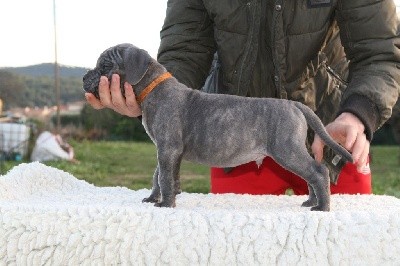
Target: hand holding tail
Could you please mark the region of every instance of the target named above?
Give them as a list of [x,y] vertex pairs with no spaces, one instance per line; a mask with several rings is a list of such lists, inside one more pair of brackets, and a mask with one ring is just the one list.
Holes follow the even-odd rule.
[[[364,131],[365,128],[362,122],[354,115],[350,113],[343,113],[334,120],[334,121],[326,126],[326,130],[331,136],[331,137],[345,148],[351,152],[353,160],[358,169],[360,169],[367,164],[370,146],[370,142],[366,138]],[[324,142],[316,135],[313,143],[311,148],[317,161],[322,162]]]

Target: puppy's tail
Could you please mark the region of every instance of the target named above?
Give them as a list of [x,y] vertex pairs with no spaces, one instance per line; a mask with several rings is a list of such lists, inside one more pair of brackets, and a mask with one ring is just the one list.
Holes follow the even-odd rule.
[[350,162],[354,162],[353,161],[351,154],[343,147],[331,138],[331,137],[326,130],[324,126],[319,118],[310,108],[303,104],[299,102],[295,102],[296,107],[302,112],[308,124],[323,141],[328,146],[336,153],[341,156],[346,160]]

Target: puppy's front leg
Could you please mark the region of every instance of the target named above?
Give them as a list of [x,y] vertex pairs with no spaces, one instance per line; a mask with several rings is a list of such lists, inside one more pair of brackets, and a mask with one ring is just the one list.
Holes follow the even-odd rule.
[[142,202],[146,202],[157,203],[159,202],[161,193],[160,192],[160,188],[158,180],[159,180],[159,165],[157,165],[157,166],[154,173],[152,183],[152,191],[149,197],[143,199]]
[[174,154],[174,152],[167,153],[167,154],[159,152],[158,154],[159,170],[159,178],[158,180],[160,188],[161,194],[161,201],[154,206],[161,207],[176,207],[175,201],[176,191],[175,181],[179,178],[179,173],[181,161],[181,154]]

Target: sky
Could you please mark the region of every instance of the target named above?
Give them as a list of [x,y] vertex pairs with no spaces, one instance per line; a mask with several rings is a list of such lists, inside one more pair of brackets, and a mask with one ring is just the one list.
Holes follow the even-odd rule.
[[[159,35],[165,16],[167,0],[55,0],[56,5],[57,55],[58,63],[65,65],[93,68],[101,52],[110,47],[120,43],[128,42],[148,51],[155,58],[160,40]],[[11,67],[24,66],[55,61],[53,6],[53,0],[0,0],[0,30],[1,34],[0,49],[0,67]],[[396,4],[400,5],[400,0],[395,0]]]
[[[160,40],[159,34],[164,20],[167,0],[56,0],[57,62],[63,65],[93,68],[101,52],[110,47],[120,43],[131,43],[146,50],[155,58]],[[55,58],[53,6],[53,0],[0,0],[0,30],[1,34],[0,49],[0,67],[14,67],[31,65],[43,63],[54,62]]]

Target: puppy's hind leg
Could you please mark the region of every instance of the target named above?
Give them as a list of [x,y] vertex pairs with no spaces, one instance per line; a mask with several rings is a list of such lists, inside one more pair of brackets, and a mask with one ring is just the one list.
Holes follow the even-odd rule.
[[158,164],[153,175],[152,185],[152,189],[151,193],[149,197],[143,199],[142,202],[148,202],[155,203],[159,202],[161,194],[160,191],[160,187],[158,181],[159,171],[159,167]]
[[306,185],[308,185],[309,197],[305,202],[303,202],[301,206],[304,207],[312,207],[317,205],[317,198],[314,191],[313,187],[309,184]]
[[312,187],[315,194],[316,195],[318,204],[310,209],[313,211],[329,211],[330,209],[330,185],[329,172],[326,166],[322,164],[320,164],[314,160],[313,160],[316,170],[319,174],[319,176],[317,176],[317,182],[313,183],[314,182],[309,182]]
[[288,158],[278,157],[274,157],[275,161],[282,166],[288,170],[296,174],[304,179],[308,183],[310,192],[309,199],[301,206],[309,205],[316,205],[310,209],[313,211],[330,211],[330,192],[328,172],[325,166],[317,163],[308,153],[306,149],[298,149],[294,153],[297,155],[293,156],[289,156]]

